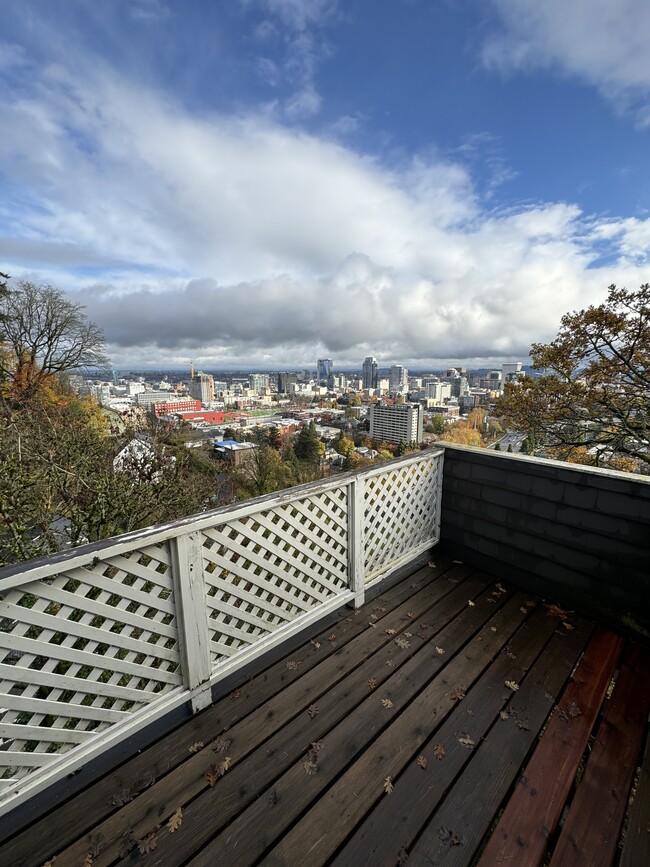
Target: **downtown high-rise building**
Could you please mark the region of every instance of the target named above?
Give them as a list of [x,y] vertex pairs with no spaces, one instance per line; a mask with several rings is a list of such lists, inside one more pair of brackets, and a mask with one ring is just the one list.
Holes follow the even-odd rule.
[[391,393],[397,393],[402,394],[408,391],[408,370],[401,365],[392,365],[389,370],[389,389]]
[[333,359],[318,359],[317,364],[317,379],[320,384],[328,384],[329,379],[333,372]]
[[364,389],[376,389],[378,386],[378,365],[376,359],[371,356],[367,356],[362,365],[362,381]]

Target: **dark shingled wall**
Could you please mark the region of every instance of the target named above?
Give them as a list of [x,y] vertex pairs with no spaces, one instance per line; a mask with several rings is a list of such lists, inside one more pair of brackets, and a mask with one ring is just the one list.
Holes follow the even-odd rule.
[[527,590],[577,610],[615,628],[650,638],[650,478],[459,446],[445,445],[441,538],[459,558],[518,584]]

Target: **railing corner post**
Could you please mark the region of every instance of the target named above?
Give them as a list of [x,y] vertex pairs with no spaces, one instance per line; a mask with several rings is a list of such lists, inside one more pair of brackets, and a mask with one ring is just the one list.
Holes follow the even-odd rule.
[[199,531],[191,531],[170,539],[175,601],[184,685],[189,690],[192,710],[195,714],[211,704],[211,693],[210,678],[211,672],[210,641],[201,539]]
[[354,593],[354,597],[349,604],[355,608],[361,607],[365,600],[365,551],[364,528],[364,481],[361,475],[355,475],[348,485],[348,556],[350,583],[350,588]]

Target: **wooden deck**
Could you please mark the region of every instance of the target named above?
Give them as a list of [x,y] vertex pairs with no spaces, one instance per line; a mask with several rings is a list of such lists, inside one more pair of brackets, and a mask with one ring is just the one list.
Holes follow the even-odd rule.
[[384,865],[514,865],[650,865],[650,766],[647,726],[650,701],[649,652],[452,559],[437,555],[436,560],[394,583],[359,610],[343,609],[332,625],[234,689],[215,704],[70,799],[54,803],[48,813],[2,843],[0,864],[9,867],[129,865]]

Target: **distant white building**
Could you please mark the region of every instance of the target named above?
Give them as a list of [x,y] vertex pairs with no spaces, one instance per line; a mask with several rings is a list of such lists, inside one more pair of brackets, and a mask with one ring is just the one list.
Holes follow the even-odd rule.
[[376,439],[397,443],[401,441],[408,442],[421,442],[423,437],[423,417],[422,408],[418,405],[409,404],[395,405],[388,405],[376,404],[371,406],[369,410],[370,424],[370,437]]
[[402,394],[408,390],[408,370],[401,365],[392,365],[389,370],[389,389],[391,393],[395,393]]

